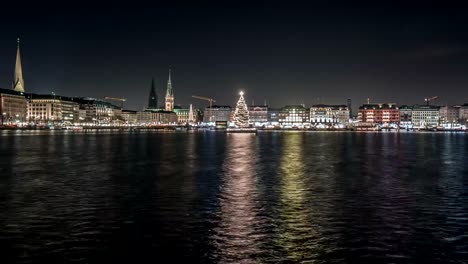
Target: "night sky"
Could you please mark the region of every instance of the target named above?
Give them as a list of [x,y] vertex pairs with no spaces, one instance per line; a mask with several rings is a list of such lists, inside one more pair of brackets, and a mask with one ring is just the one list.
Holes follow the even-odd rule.
[[126,108],[140,110],[147,104],[152,76],[156,78],[157,91],[161,104],[164,97],[168,68],[172,64],[175,103],[185,106],[190,103],[203,107],[205,102],[192,99],[191,95],[213,97],[221,104],[234,105],[240,89],[245,90],[247,103],[263,104],[265,99],[273,108],[287,104],[346,103],[346,98],[352,98],[354,108],[365,102],[368,97],[374,102],[395,102],[401,104],[424,103],[424,97],[439,95],[439,104],[455,104],[468,103],[468,16],[463,6],[441,6],[430,3],[381,5],[373,3],[346,3],[335,1],[317,1],[313,4],[300,4],[289,1],[276,2],[208,1],[192,2],[166,1],[152,5],[134,3],[130,6],[113,4],[96,6],[61,4],[28,4],[22,2],[21,6],[3,5],[0,17],[0,87],[10,88],[13,75],[17,36],[21,37],[21,48],[26,92],[58,94],[68,96],[87,96],[100,98],[107,96],[127,98]]

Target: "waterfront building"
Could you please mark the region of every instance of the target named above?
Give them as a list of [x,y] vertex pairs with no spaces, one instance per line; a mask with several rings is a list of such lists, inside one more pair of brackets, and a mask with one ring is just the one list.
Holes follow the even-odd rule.
[[169,69],[169,76],[168,80],[166,93],[165,100],[165,111],[173,111],[174,109],[174,96],[172,84],[171,77],[171,69]]
[[135,125],[137,122],[137,111],[129,110],[122,110],[121,117],[122,120],[127,124],[131,125]]
[[1,125],[8,125],[17,124],[21,123],[26,122],[27,116],[27,101],[24,94],[22,92],[18,92],[11,89],[0,89],[0,105]]
[[180,124],[196,123],[200,120],[201,120],[199,116],[199,109],[193,109],[192,104],[190,104],[189,108],[183,108],[179,106],[175,106],[173,111],[176,113],[177,117],[177,122]]
[[145,111],[141,111],[137,112],[137,123],[141,125],[157,125],[172,124],[176,124],[177,122],[177,115],[173,111],[157,110],[143,110]]
[[79,120],[79,103],[75,102],[73,98],[58,96],[54,94],[49,95],[27,94],[28,104],[28,120],[37,124],[57,123],[62,123],[66,122],[73,123]]
[[412,112],[413,106],[403,105],[399,107],[400,113],[400,126],[406,127],[408,128],[412,126]]
[[151,87],[148,102],[148,108],[146,109],[158,109],[158,99],[155,86],[154,78],[152,78]]
[[414,127],[423,128],[429,128],[436,127],[439,123],[439,108],[438,106],[426,105],[414,105],[412,111],[412,123]]
[[349,123],[350,113],[348,106],[344,105],[330,105],[319,104],[313,105],[310,109],[310,122],[317,125],[321,124],[326,125],[331,125],[340,124],[345,125]]
[[110,103],[105,101],[93,98],[74,98],[75,102],[79,103],[79,117],[80,122],[99,124],[108,124],[110,123],[119,116],[120,116],[122,111],[121,108]]
[[232,120],[232,110],[231,106],[223,105],[214,105],[210,108],[209,106],[205,108],[203,116],[203,122],[208,123],[206,122],[210,122],[210,113],[211,115],[211,122],[221,121],[225,121],[228,122]]
[[264,105],[250,105],[252,106],[248,106],[249,118],[249,123],[253,124],[255,126],[262,126],[267,124],[268,120],[268,106]]
[[459,120],[460,106],[441,106],[439,110],[439,117],[440,123],[458,123]]
[[179,106],[175,106],[173,110],[176,113],[177,117],[177,122],[180,124],[185,124],[191,122],[189,121],[190,111],[190,107],[189,109],[183,108]]
[[13,85],[13,90],[17,92],[23,93],[25,92],[24,85],[24,81],[23,77],[21,60],[20,51],[20,40],[18,37],[17,42],[17,50],[16,59],[14,76]]
[[278,120],[280,125],[284,127],[302,127],[309,124],[309,111],[302,105],[288,105],[283,107],[282,107],[279,113],[279,118]]
[[382,103],[378,104],[365,104],[359,107],[358,118],[359,122],[370,123],[375,123],[385,125],[396,124],[400,122],[400,113],[399,109],[397,105],[393,103]]
[[459,109],[459,121],[463,123],[464,124],[468,124],[468,102],[467,104],[463,104]]
[[268,110],[268,122],[269,124],[274,126],[279,125],[279,114],[281,110],[282,109],[270,108]]

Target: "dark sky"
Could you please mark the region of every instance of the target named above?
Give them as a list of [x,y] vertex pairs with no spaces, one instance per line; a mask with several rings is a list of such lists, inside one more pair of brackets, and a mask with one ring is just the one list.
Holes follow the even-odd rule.
[[395,102],[401,104],[423,103],[425,97],[439,95],[439,103],[457,104],[468,103],[468,16],[465,7],[453,4],[444,6],[422,2],[417,4],[390,4],[348,1],[316,1],[312,4],[289,1],[191,1],[167,1],[148,4],[133,2],[129,5],[107,4],[28,4],[22,1],[21,6],[2,6],[0,17],[0,87],[10,87],[13,74],[17,36],[21,37],[23,68],[26,91],[38,93],[54,93],[69,96],[88,96],[100,98],[107,96],[128,98],[127,108],[138,110],[146,106],[152,77],[156,77],[157,91],[161,104],[165,91],[168,66],[172,65],[175,103],[185,105],[192,103],[202,106],[205,102],[192,99],[191,95],[214,97],[221,104],[235,104],[240,89],[245,90],[247,102],[263,103],[265,99],[275,108],[286,104],[345,103],[347,98],[351,98],[355,107],[370,97],[372,102]]

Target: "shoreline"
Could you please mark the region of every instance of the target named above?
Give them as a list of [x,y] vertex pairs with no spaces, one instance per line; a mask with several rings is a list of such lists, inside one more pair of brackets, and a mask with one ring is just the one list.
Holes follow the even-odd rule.
[[[57,128],[53,129],[47,128],[34,128],[26,127],[22,128],[14,127],[0,127],[0,131],[69,131],[73,132],[88,131],[110,130],[117,131],[132,131],[136,132],[141,131],[159,131],[190,132],[206,132],[229,133],[229,131],[225,129],[196,128],[189,129],[186,127],[178,127],[174,126],[168,127],[154,126],[156,127],[81,127],[76,129],[74,128]],[[403,129],[389,129],[371,130],[341,129],[292,129],[288,128],[284,129],[273,129],[257,128],[255,132],[270,132],[274,133],[285,132],[353,132],[357,133],[368,132],[383,132],[406,133],[441,133],[447,132],[468,133],[468,130],[461,130],[457,129],[451,130],[429,129],[413,129],[409,130]]]

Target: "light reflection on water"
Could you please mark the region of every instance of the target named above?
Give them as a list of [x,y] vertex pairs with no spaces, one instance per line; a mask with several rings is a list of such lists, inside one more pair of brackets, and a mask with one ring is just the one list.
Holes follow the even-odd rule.
[[340,263],[460,263],[468,258],[468,166],[468,138],[465,134],[397,133],[261,133],[257,134],[190,133],[64,132],[2,132],[0,138],[0,246],[5,252],[2,263],[64,263],[68,262],[93,263],[144,260],[156,262],[168,257],[175,261],[215,263],[288,263],[295,262]]
[[237,263],[240,261],[255,262],[259,250],[258,245],[263,238],[262,234],[255,229],[257,225],[261,225],[261,220],[256,216],[262,213],[258,195],[256,188],[255,159],[255,135],[249,134],[230,134],[227,144],[227,148],[231,150],[227,154],[223,163],[223,169],[224,173],[220,187],[219,201],[220,207],[220,220],[219,225],[214,231],[214,238],[217,248],[217,253],[222,263]]

